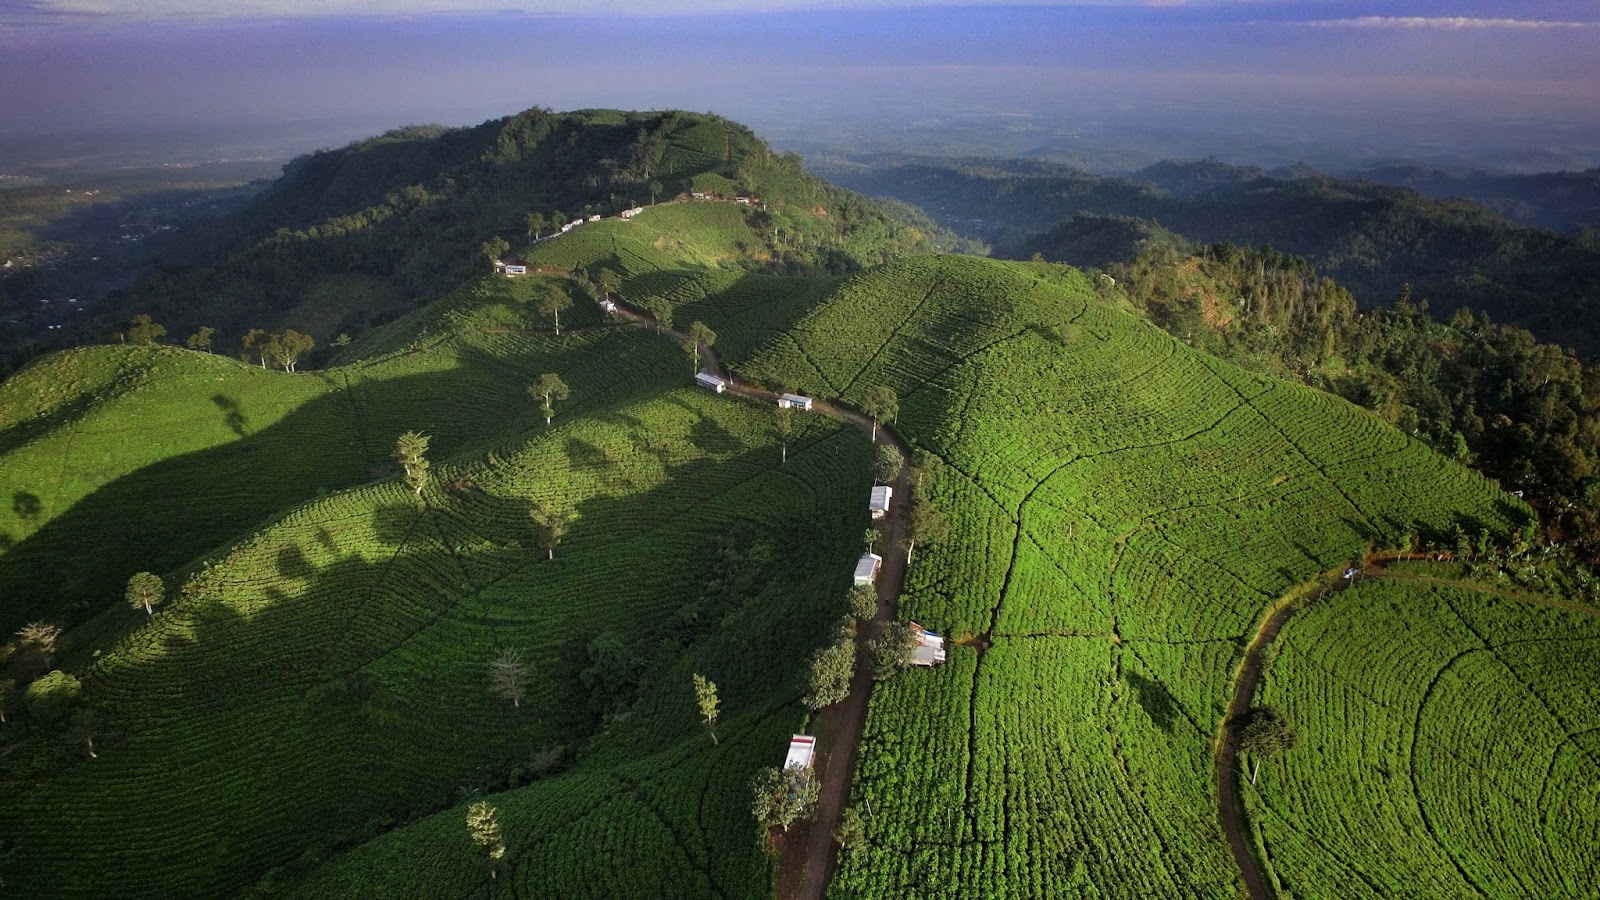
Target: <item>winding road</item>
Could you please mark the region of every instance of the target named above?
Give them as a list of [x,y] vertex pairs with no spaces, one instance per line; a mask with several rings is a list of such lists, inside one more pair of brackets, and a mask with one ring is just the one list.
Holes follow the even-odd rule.
[[[903,460],[894,480],[890,509],[881,526],[884,559],[876,583],[879,603],[873,620],[857,630],[858,655],[847,699],[817,712],[811,730],[819,736],[815,770],[821,783],[815,815],[791,827],[782,838],[777,895],[784,900],[822,900],[834,871],[839,849],[832,835],[846,805],[874,682],[867,645],[896,614],[898,599],[904,588],[906,561],[903,551],[906,523],[903,511],[909,488],[910,449],[892,430],[856,409],[815,400],[811,411],[845,421],[895,446]],[[702,347],[703,369],[727,381],[726,393],[774,404],[778,395],[761,387],[736,382],[711,347]],[[640,324],[655,327],[687,345],[690,339],[686,333],[662,327],[649,315],[618,300],[616,314]]]

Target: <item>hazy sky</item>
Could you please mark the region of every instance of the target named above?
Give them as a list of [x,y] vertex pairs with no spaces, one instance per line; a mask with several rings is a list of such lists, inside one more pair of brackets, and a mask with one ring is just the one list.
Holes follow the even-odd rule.
[[556,0],[243,0],[0,0],[0,136],[67,131],[152,130],[295,121],[346,123],[358,133],[409,122],[470,123],[536,105],[560,108],[607,106],[712,110],[757,123],[883,119],[896,125],[930,115],[1004,111],[1062,116],[1114,114],[1149,129],[1204,129],[1209,116],[1236,131],[1259,116],[1302,116],[1308,129],[1349,127],[1377,142],[1413,121],[1506,145],[1593,142],[1600,114],[1600,4],[1589,0],[1353,0],[1306,2],[1202,0],[1004,4],[834,0]]

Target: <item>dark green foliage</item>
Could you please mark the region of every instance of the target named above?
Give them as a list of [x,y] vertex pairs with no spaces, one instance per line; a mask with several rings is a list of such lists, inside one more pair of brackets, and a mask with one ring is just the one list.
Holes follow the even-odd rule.
[[912,655],[918,644],[916,632],[904,622],[892,621],[885,624],[881,633],[870,642],[874,679],[881,680],[888,678],[910,664]]
[[140,572],[130,578],[125,591],[125,600],[136,609],[142,609],[148,615],[152,614],[152,607],[160,603],[164,598],[164,586],[160,577],[148,572]]
[[66,719],[77,702],[82,689],[80,681],[71,674],[55,669],[31,683],[24,692],[23,701],[31,718],[40,724],[55,724]]
[[849,606],[851,617],[861,621],[869,621],[877,614],[878,600],[876,588],[871,585],[857,585],[851,588],[849,596]]
[[765,832],[774,827],[779,827],[786,831],[795,820],[811,816],[820,790],[820,785],[811,772],[794,768],[781,769],[768,768],[760,771],[751,781],[752,811],[764,843]]
[[805,705],[814,710],[832,705],[845,699],[849,694],[850,682],[855,670],[856,656],[856,643],[852,636],[844,635],[833,643],[819,650],[812,656],[808,681],[808,690],[802,701]]
[[880,482],[889,482],[895,478],[904,464],[904,458],[900,451],[893,444],[885,443],[879,445],[877,449],[874,469],[876,479]]
[[150,345],[167,333],[165,327],[152,321],[149,314],[138,314],[133,317],[127,329],[127,338],[129,342],[139,345]]

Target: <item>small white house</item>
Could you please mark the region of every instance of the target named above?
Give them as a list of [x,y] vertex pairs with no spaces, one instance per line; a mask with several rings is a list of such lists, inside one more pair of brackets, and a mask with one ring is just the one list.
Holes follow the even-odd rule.
[[854,585],[872,585],[881,567],[883,557],[870,552],[865,554],[859,559],[854,571]]
[[576,228],[584,224],[584,220],[580,218],[581,219],[576,219],[568,223],[570,228]]
[[911,661],[913,665],[929,667],[946,662],[945,639],[912,621],[909,625],[918,638],[918,645],[913,651]]
[[623,211],[619,214],[622,219],[631,219],[643,211],[643,207],[634,207]]
[[600,221],[601,216],[597,214],[593,214],[588,217],[586,221],[591,223]]
[[599,304],[602,311],[609,315],[615,314],[617,310],[617,305],[614,300],[604,299]]
[[810,771],[813,766],[816,740],[814,736],[804,735],[794,735],[791,740],[784,765],[784,769],[798,769],[802,771]]
[[703,387],[715,393],[722,394],[726,389],[726,381],[719,377],[704,371],[695,373],[695,382],[697,386]]
[[754,202],[756,198],[745,195],[735,196],[735,202],[744,205],[749,205]]
[[527,275],[527,266],[520,264],[507,264],[503,266],[504,274],[509,277],[514,276]]
[[697,200],[703,200],[707,199],[707,195],[703,192],[692,192],[691,195],[692,199]]
[[811,398],[795,394],[785,393],[780,396],[777,401],[777,405],[781,408],[794,408],[806,411],[811,411],[813,402]]
[[563,225],[562,224],[560,231],[564,233],[570,232],[576,225],[578,223],[568,223]]
[[882,519],[889,510],[892,497],[892,487],[885,485],[875,485],[872,489],[869,507],[872,519]]

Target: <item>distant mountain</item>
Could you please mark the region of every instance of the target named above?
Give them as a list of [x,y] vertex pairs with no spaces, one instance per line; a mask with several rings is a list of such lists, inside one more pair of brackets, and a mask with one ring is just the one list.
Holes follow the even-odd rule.
[[[863,168],[825,170],[834,180],[865,193],[890,196],[923,207],[941,223],[965,235],[992,243],[1000,255],[1083,261],[1088,257],[1074,243],[1089,240],[1098,247],[1108,239],[1068,220],[1079,215],[1143,218],[1191,240],[1271,246],[1303,257],[1350,289],[1364,306],[1388,301],[1408,282],[1438,316],[1467,306],[1591,353],[1600,348],[1600,316],[1595,315],[1600,289],[1600,245],[1588,238],[1514,224],[1471,200],[1433,200],[1412,189],[1328,176],[1277,178],[1259,169],[1229,166],[1214,160],[1163,163],[1140,171],[1141,180],[1108,178],[1036,161],[921,160]],[[1126,224],[1101,223],[1121,233]]]
[[1399,164],[1366,169],[1350,173],[1353,177],[1385,184],[1408,187],[1432,198],[1467,198],[1482,204],[1514,222],[1562,231],[1569,231],[1600,225],[1600,169],[1554,172],[1529,175],[1475,170],[1454,170],[1415,164]]

